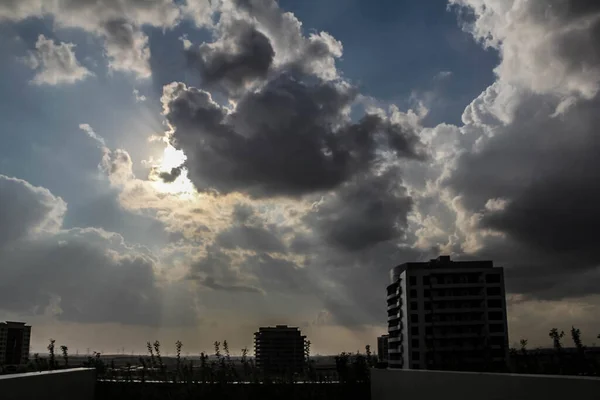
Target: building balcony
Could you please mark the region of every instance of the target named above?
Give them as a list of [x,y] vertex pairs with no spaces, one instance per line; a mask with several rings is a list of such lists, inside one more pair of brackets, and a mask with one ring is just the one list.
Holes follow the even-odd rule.
[[394,344],[392,343],[402,342],[403,340],[403,335],[401,334],[397,337],[389,337],[388,340],[388,344]]
[[399,313],[397,314],[395,314],[391,316],[388,316],[387,320],[388,322],[389,324],[389,322],[401,319],[401,314]]

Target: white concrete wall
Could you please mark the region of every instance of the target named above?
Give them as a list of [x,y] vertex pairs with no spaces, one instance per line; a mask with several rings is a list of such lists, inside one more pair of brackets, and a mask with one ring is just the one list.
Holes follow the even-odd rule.
[[0,375],[0,399],[5,400],[37,400],[41,399],[64,400],[93,400],[96,380],[96,374],[94,369],[84,368],[17,374]]
[[579,400],[600,400],[600,378],[573,377],[540,375],[499,374],[413,370],[372,369],[371,378],[371,400],[514,400],[530,400],[534,399],[553,400],[567,400],[572,398]]

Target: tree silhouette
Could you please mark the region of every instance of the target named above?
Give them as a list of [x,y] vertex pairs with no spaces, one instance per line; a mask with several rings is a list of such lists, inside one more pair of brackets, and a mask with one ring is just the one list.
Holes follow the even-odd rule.
[[553,339],[553,346],[557,354],[558,358],[558,371],[561,375],[563,373],[564,361],[561,341],[564,336],[564,331],[557,332],[559,331],[555,328],[552,328],[549,333],[549,337]]
[[55,368],[56,368],[55,349],[55,340],[51,338],[49,341],[50,342],[47,348],[49,352],[49,367],[51,370]]
[[582,343],[580,330],[572,326],[571,332],[571,336],[577,350],[577,373],[587,373],[588,369],[585,354],[585,347]]

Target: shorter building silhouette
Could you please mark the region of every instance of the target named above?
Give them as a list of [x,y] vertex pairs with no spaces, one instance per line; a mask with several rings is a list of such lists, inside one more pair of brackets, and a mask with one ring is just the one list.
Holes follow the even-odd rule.
[[383,363],[388,361],[388,341],[389,335],[385,335],[379,336],[377,339],[377,347],[378,361]]
[[5,321],[7,322],[0,322],[0,365],[5,365],[5,366],[25,364],[28,362],[29,358],[30,345],[31,327],[23,322]]
[[266,375],[288,375],[302,372],[308,355],[308,347],[306,338],[297,327],[289,327],[285,325],[278,325],[274,327],[262,327],[254,334],[256,366]]

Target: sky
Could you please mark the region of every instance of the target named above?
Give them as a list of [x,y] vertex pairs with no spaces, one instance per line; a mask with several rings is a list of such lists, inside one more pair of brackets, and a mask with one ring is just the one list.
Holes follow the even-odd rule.
[[146,341],[160,340],[168,354],[181,339],[184,354],[211,350],[213,341],[227,340],[234,354],[251,343],[258,326],[281,324],[298,325],[311,341],[312,353],[327,354],[362,349],[386,331],[385,290],[393,265],[449,255],[454,259],[490,259],[505,268],[510,344],[526,338],[531,346],[550,346],[549,329],[581,328],[584,343],[592,345],[600,331],[600,253],[595,249],[600,218],[600,115],[600,4],[593,0],[437,0],[433,1],[295,0],[0,0],[0,320],[22,320],[32,324],[32,350],[43,352],[50,337],[74,352],[144,352]]

